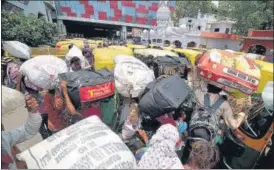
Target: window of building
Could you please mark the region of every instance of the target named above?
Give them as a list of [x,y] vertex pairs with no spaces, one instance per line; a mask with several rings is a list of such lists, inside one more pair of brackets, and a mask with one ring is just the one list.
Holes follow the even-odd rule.
[[229,34],[230,29],[228,28],[226,28],[225,33],[228,34]]
[[214,31],[215,32],[219,32],[221,30],[219,28],[215,28]]

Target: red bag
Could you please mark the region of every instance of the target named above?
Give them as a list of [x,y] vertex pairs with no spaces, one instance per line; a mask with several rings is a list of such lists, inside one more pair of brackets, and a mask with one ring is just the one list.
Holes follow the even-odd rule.
[[198,72],[203,78],[207,79],[211,83],[219,87],[228,92],[237,93],[243,93],[249,95],[256,91],[258,87],[260,78],[260,71],[256,64],[254,60],[246,58],[243,56],[236,55],[232,53],[226,51],[218,50],[210,50],[202,55],[198,63]]

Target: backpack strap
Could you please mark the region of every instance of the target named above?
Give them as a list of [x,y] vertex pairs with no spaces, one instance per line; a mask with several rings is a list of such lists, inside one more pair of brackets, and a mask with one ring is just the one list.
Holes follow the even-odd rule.
[[218,110],[225,100],[224,98],[220,96],[217,100],[212,106],[211,104],[211,109],[212,109],[214,113]]
[[204,96],[204,106],[206,107],[210,107],[210,98],[208,93],[207,92]]
[[210,98],[208,93],[204,95],[204,106],[207,108],[211,108],[213,111],[214,114],[219,108],[225,100],[224,98],[220,97],[219,97],[213,105],[210,105]]

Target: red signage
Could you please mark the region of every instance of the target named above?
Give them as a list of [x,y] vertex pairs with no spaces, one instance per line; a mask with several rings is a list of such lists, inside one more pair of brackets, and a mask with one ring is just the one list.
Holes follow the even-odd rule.
[[88,102],[97,100],[106,98],[107,97],[112,96],[115,92],[115,86],[114,82],[108,82],[103,84],[92,86],[90,86],[80,87],[80,98],[81,102]]

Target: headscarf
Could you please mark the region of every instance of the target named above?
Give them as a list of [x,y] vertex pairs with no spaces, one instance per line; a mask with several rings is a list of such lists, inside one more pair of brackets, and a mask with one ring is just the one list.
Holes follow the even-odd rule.
[[91,66],[93,65],[94,59],[93,55],[92,50],[89,46],[89,44],[85,44],[84,47],[83,52],[88,53],[88,56],[86,58]]
[[175,147],[176,143],[179,138],[179,134],[177,128],[170,124],[165,124],[160,127],[152,138],[149,143],[149,147],[146,152],[141,159],[138,165],[138,168],[143,169],[183,169],[183,166],[175,151]]

